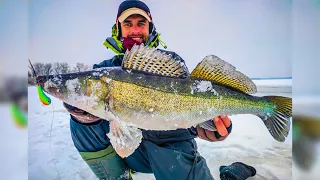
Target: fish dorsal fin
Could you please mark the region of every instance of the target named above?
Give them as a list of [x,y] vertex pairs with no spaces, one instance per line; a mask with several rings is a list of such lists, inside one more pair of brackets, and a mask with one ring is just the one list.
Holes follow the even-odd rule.
[[238,71],[237,71],[235,67],[216,56],[212,55],[209,55],[204,58],[196,67],[192,72],[191,75],[190,73],[191,78],[200,79],[211,81],[214,81],[220,84],[224,85],[229,86],[240,91],[248,94],[252,94],[257,92],[257,90],[256,86],[251,79],[242,73]]
[[170,54],[167,54],[156,49],[147,47],[142,44],[140,45],[134,45],[130,51],[127,50],[124,56],[122,64],[122,69],[134,70],[139,72],[143,72],[149,74],[171,77],[182,78],[186,78],[188,75],[188,71],[184,63],[179,60],[174,59]]

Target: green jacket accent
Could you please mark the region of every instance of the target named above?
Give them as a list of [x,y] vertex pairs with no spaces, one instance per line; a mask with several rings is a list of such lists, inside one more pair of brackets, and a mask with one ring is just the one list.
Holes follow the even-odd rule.
[[[122,42],[119,40],[116,25],[113,25],[112,30],[112,36],[107,38],[104,42],[103,44],[105,47],[110,49],[118,55],[124,55],[125,51],[123,47]],[[160,39],[160,35],[162,34],[155,32],[157,31],[153,31],[153,32],[149,34],[148,41],[144,44],[147,46],[151,48],[154,47],[158,47],[159,43],[166,49],[167,47],[165,43]]]

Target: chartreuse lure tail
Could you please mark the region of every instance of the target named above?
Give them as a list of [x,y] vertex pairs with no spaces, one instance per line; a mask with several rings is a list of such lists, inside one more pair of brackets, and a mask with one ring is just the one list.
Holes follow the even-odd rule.
[[45,94],[42,89],[41,86],[37,86],[37,90],[39,98],[41,103],[45,105],[50,105],[51,103],[51,99],[46,95]]
[[26,128],[28,123],[26,115],[18,106],[18,105],[14,103],[12,104],[11,104],[10,108],[12,116],[14,121],[17,126],[22,128]]
[[[37,88],[38,95],[41,103],[45,105],[50,105],[51,103],[51,99],[46,95],[45,94],[42,89],[40,85],[38,85]],[[29,58],[28,60],[30,64],[30,68],[32,71],[33,76],[36,77],[37,77],[37,74]]]

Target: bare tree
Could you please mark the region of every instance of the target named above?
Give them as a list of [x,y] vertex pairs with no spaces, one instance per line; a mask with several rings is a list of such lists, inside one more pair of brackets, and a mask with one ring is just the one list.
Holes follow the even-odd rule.
[[74,68],[74,72],[79,72],[84,71],[85,66],[84,63],[77,63],[75,67]]
[[[35,70],[37,75],[41,75],[58,74],[63,74],[73,72],[81,72],[90,70],[92,67],[83,63],[77,63],[76,66],[73,67],[69,65],[69,64],[65,62],[61,63],[60,62],[48,63],[39,63],[37,62],[33,64],[33,66]],[[32,77],[32,74],[31,75]]]
[[60,72],[63,73],[67,73],[71,72],[69,64],[65,62],[64,62],[60,64],[60,69],[61,67]]
[[91,66],[87,65],[84,66],[84,71],[87,71],[91,69]]
[[54,64],[53,62],[52,70],[52,74],[60,74],[61,72],[61,63],[57,62],[55,62]]
[[44,75],[44,64],[42,63],[34,63],[33,66],[37,75]]
[[90,70],[90,66],[89,65],[85,65],[82,63],[79,64],[79,65],[73,68],[73,72],[81,72]]
[[51,63],[46,63],[44,66],[44,75],[49,75],[51,71],[52,65]]

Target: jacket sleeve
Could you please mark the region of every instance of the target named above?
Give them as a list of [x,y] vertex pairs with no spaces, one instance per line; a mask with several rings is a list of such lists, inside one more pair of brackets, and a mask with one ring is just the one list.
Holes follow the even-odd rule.
[[115,56],[111,59],[102,61],[102,62],[98,64],[94,64],[93,67],[93,69],[104,67],[110,67],[117,66],[121,66],[122,60],[122,56],[118,55]]

